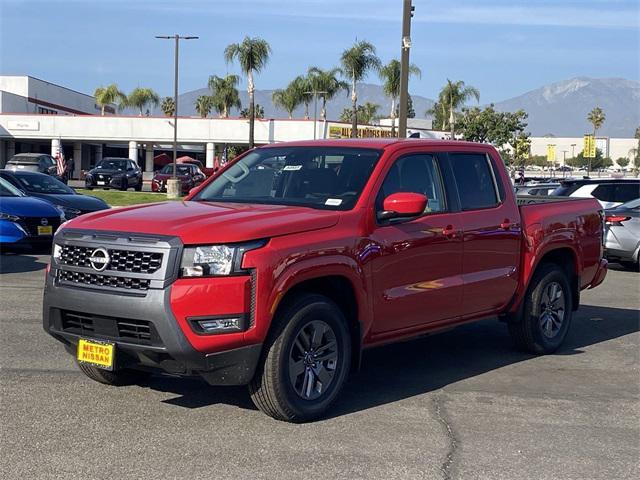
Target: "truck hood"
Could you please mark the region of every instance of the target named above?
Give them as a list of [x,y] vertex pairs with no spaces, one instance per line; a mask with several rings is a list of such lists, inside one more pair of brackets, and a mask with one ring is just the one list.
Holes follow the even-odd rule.
[[207,244],[239,242],[329,228],[337,223],[340,216],[340,212],[313,209],[305,207],[273,205],[185,201],[169,201],[151,205],[142,205],[101,211],[84,215],[66,223],[65,228],[138,233],[161,235],[171,235],[179,237],[184,244]]

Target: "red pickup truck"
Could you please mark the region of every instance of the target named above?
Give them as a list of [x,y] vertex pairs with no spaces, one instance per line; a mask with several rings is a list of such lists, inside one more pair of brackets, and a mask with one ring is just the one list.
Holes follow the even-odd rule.
[[299,422],[321,416],[338,395],[351,369],[359,367],[362,349],[426,334],[495,315],[505,322],[517,346],[538,355],[555,351],[565,338],[582,290],[602,283],[608,267],[603,255],[603,216],[598,200],[549,197],[517,199],[502,161],[492,146],[461,142],[389,139],[385,140],[326,140],[271,145],[247,152],[191,193],[186,200],[98,212],[73,219],[57,231],[44,294],[44,328],[75,356],[82,371],[95,381],[114,385],[135,381],[147,372],[158,370],[181,375],[199,375],[212,385],[248,385],[252,399],[261,410],[276,419]]

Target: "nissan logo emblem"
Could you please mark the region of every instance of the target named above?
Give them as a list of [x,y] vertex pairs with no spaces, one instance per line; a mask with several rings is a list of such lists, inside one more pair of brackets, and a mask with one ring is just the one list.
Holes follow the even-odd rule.
[[107,267],[110,261],[110,257],[108,251],[104,248],[101,247],[94,250],[88,260],[89,260],[91,267],[95,270],[99,272],[104,271]]
[[42,226],[46,226],[48,225],[48,221],[47,218],[41,218],[40,223]]

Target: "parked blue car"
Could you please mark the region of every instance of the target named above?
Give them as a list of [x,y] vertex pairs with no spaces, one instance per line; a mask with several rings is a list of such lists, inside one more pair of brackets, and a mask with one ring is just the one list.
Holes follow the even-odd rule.
[[40,198],[49,202],[54,205],[64,213],[66,219],[69,220],[83,214],[110,208],[104,201],[96,197],[78,194],[77,192],[52,176],[36,172],[0,170],[0,178],[4,179],[20,190],[28,196]]
[[0,178],[0,248],[5,248],[10,246],[29,245],[34,246],[51,244],[54,233],[65,219],[63,212],[47,201],[27,196],[4,179]]

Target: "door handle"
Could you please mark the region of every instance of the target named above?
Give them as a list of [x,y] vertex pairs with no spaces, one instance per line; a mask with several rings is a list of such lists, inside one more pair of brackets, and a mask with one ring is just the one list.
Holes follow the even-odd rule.
[[509,219],[505,219],[500,225],[500,228],[503,230],[510,230],[512,225]]
[[455,238],[457,233],[456,229],[451,225],[447,225],[447,226],[443,228],[442,233],[445,237],[450,238]]

